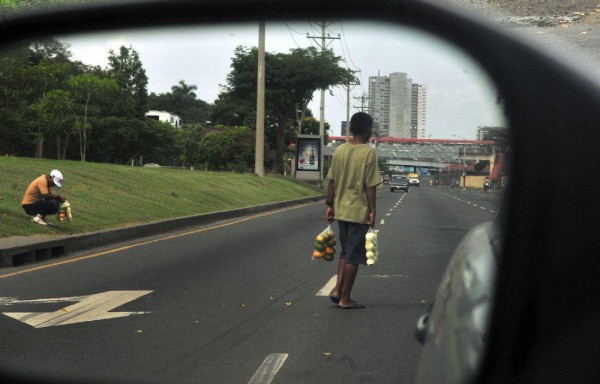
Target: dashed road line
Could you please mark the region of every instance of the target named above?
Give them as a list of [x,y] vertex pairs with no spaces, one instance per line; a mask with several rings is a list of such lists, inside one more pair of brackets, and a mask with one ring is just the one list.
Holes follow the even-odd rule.
[[316,296],[328,296],[335,286],[337,277],[337,275],[333,275],[327,283],[317,292]]
[[268,384],[272,382],[280,368],[282,367],[289,354],[285,353],[273,353],[267,356],[259,368],[252,377],[248,383],[249,384]]
[[486,210],[491,213],[496,213],[496,211],[492,210],[488,210],[488,209],[482,206],[480,206],[469,201],[464,200],[457,197],[443,192],[438,192],[445,196],[452,198],[460,202],[462,202],[471,205],[476,208],[478,207],[482,210]]

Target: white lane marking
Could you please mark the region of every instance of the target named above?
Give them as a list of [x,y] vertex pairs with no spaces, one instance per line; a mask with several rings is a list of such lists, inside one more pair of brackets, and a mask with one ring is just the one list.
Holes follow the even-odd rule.
[[386,216],[391,216],[391,214],[389,213],[387,213]]
[[337,275],[333,275],[333,277],[327,282],[325,286],[324,286],[317,292],[316,296],[328,296],[335,286],[336,285]]
[[266,357],[262,364],[252,377],[248,383],[249,384],[267,384],[271,383],[277,373],[284,363],[288,356],[288,353],[272,353]]
[[383,219],[381,219],[380,224],[381,225],[385,224],[385,220]]
[[395,208],[392,208],[388,211],[392,212],[394,209]]
[[480,208],[480,209],[485,210],[487,208],[481,207]]
[[67,302],[74,302],[83,300],[87,296],[77,296],[73,297],[57,298],[44,299],[20,300],[16,298],[6,297],[0,297],[0,305],[25,304],[37,304],[35,303],[47,304]]
[[[152,292],[149,289],[144,291],[111,291],[73,298],[58,298],[42,300],[32,300],[28,302],[45,303],[54,303],[66,301],[78,301],[77,303],[63,308],[53,312],[5,312],[2,314],[25,323],[35,328],[40,328],[100,320],[111,319],[140,314],[145,314],[149,312],[108,312],[127,303]],[[64,300],[66,299],[77,299],[75,300]]]

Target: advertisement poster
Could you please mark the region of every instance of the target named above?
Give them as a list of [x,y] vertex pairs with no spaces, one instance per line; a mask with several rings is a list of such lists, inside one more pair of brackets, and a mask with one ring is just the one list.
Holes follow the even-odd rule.
[[296,169],[300,171],[319,171],[320,148],[319,143],[319,138],[305,138],[297,137],[297,158]]

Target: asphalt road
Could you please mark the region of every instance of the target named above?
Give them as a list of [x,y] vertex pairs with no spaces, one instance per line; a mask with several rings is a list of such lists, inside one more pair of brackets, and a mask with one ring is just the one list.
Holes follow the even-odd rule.
[[472,226],[493,219],[501,194],[424,186],[412,188],[408,194],[382,189],[378,194],[379,261],[374,267],[360,267],[353,294],[354,299],[366,305],[364,310],[342,310],[333,305],[327,297],[337,264],[311,258],[314,237],[326,226],[323,203],[314,203],[178,232],[72,255],[54,261],[0,272],[0,362],[36,374],[83,378],[115,383],[119,379],[143,382],[186,383],[412,383],[420,348],[413,336],[415,321],[428,307],[454,248]]

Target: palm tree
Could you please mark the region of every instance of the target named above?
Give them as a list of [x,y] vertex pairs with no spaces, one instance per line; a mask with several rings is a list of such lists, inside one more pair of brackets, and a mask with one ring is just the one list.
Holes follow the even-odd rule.
[[196,99],[196,95],[194,91],[198,89],[199,88],[195,85],[190,85],[186,84],[184,80],[180,80],[178,84],[171,87],[172,93],[175,96],[179,98],[184,98],[191,97],[192,99]]

